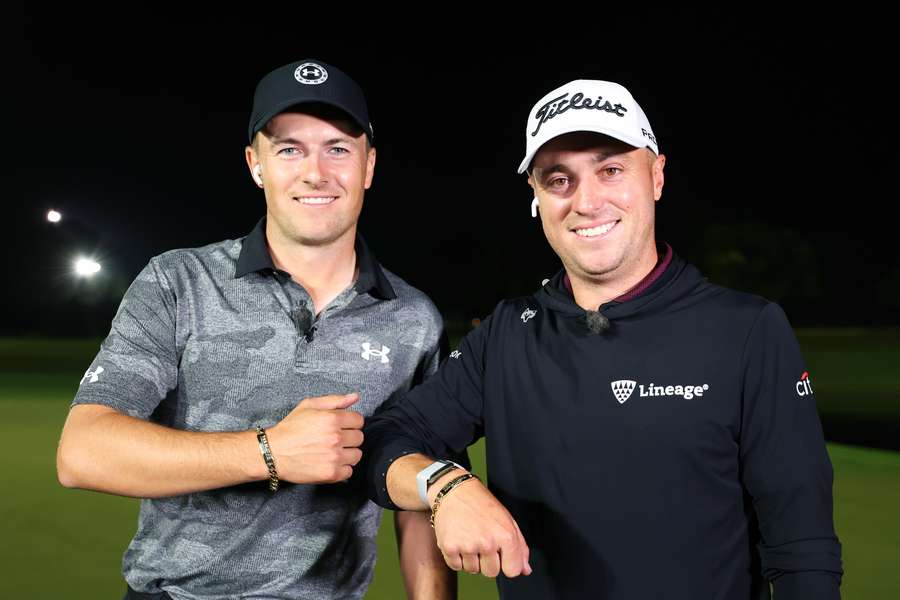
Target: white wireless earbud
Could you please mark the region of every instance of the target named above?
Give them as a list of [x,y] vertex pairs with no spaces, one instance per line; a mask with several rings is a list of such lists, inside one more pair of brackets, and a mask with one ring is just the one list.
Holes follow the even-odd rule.
[[263,184],[261,170],[261,166],[257,164],[254,168],[253,175],[254,173],[254,178],[258,185],[262,186]]
[[535,196],[531,204],[531,215],[534,219],[538,216],[537,212],[539,204],[538,200]]

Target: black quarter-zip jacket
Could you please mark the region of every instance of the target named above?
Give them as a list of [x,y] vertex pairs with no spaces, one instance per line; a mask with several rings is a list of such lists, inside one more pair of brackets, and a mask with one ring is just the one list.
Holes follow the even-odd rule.
[[636,297],[599,307],[610,327],[597,335],[586,324],[586,314],[567,291],[562,270],[532,296],[502,301],[481,325],[469,333],[433,377],[407,394],[401,402],[366,422],[361,470],[373,501],[393,509],[384,477],[392,460],[414,451],[437,457],[462,450],[484,435],[490,489],[515,517],[530,548],[531,576],[497,579],[502,599],[595,598],[599,599],[750,600],[770,598],[770,581],[779,600],[838,598],[841,573],[840,545],[834,533],[832,514],[832,472],[817,413],[812,381],[784,312],[773,302],[708,283],[693,266],[674,255],[662,274]]

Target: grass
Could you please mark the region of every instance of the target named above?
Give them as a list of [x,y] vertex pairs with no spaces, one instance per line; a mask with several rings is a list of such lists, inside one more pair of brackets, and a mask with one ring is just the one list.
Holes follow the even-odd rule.
[[809,367],[820,411],[823,415],[874,418],[900,422],[900,330],[892,329],[882,331],[861,329],[810,329],[798,331],[798,337]]
[[[4,577],[0,578],[0,598],[48,599],[63,596],[72,600],[122,597],[123,585],[120,573],[122,554],[136,526],[138,501],[89,492],[62,489],[55,480],[55,451],[59,433],[79,379],[98,345],[99,340],[0,340],[0,408],[4,417],[0,423],[0,475],[6,483],[0,502],[0,564],[4,565]],[[835,521],[844,549],[845,574],[843,599],[879,600],[900,597],[900,510],[900,454],[832,443],[828,446],[835,470]],[[867,418],[897,421],[900,394],[900,337],[896,332],[810,331],[800,335],[823,413],[852,414]],[[387,513],[379,538],[379,560],[369,599],[402,598],[402,585],[397,562],[390,517]],[[479,600],[497,597],[491,580],[462,574],[460,578],[460,598]],[[484,473],[482,444],[471,451],[476,470]]]

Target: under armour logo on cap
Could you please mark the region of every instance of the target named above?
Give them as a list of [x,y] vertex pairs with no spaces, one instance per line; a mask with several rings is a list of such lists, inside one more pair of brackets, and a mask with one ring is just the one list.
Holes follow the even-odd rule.
[[306,58],[278,67],[264,76],[256,86],[250,118],[248,125],[248,141],[253,144],[255,134],[264,129],[267,123],[278,114],[305,104],[323,104],[333,107],[346,114],[351,122],[357,124],[365,133],[374,146],[374,137],[365,97],[359,85],[339,68],[316,59]]
[[311,62],[307,62],[298,66],[294,72],[294,78],[300,83],[308,85],[317,85],[322,83],[328,79],[328,73],[326,69],[320,65]]

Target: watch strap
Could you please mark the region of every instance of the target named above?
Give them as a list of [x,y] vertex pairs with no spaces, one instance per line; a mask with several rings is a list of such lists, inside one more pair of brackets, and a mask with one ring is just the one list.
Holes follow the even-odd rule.
[[447,460],[437,460],[426,467],[419,472],[416,477],[418,494],[423,503],[427,506],[429,505],[427,494],[428,488],[438,479],[443,475],[453,469],[460,468],[464,468],[454,462]]

